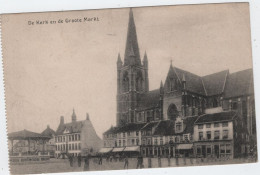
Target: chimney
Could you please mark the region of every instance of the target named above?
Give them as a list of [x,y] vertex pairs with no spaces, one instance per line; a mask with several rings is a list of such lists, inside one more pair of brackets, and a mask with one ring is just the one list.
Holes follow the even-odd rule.
[[64,124],[64,116],[61,116],[60,119],[60,124]]
[[89,120],[89,114],[87,112],[86,116],[86,120]]

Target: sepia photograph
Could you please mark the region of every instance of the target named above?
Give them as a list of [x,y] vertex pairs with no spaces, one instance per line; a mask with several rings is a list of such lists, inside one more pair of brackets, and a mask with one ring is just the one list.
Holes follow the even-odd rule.
[[6,110],[9,164],[11,174],[27,174],[96,171],[162,168],[253,163],[258,162],[257,151],[257,140],[253,69],[249,3],[222,3],[214,4],[180,5],[89,10],[7,14],[1,15],[2,44]]

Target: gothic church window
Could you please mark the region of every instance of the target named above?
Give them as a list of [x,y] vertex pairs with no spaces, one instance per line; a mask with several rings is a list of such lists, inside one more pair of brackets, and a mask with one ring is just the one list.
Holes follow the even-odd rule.
[[123,86],[123,92],[125,92],[129,91],[129,81],[128,72],[125,72],[123,76],[123,84],[122,82]]
[[136,90],[138,91],[142,91],[143,89],[143,79],[141,71],[138,71],[136,77]]
[[168,112],[167,115],[168,113],[168,118],[171,120],[175,120],[178,115],[178,111],[176,105],[175,104],[171,104],[168,108]]

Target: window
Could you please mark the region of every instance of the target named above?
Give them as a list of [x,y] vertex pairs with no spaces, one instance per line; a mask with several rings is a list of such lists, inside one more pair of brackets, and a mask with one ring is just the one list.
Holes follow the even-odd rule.
[[232,109],[233,110],[237,110],[238,106],[237,102],[232,102],[232,107],[231,105]]
[[181,132],[182,130],[182,123],[181,122],[177,122],[176,125],[176,130],[177,132]]
[[206,128],[211,128],[211,124],[206,124]]
[[190,135],[186,134],[184,136],[184,141],[187,142],[189,141],[189,136]]
[[81,147],[81,143],[78,143],[78,148],[80,151]]
[[121,147],[121,140],[119,140],[119,147]]
[[221,154],[225,154],[225,145],[220,145],[220,152]]
[[136,145],[139,145],[139,139],[136,139]]
[[163,145],[163,137],[161,137],[160,140],[160,145]]
[[125,137],[125,132],[123,132],[123,137]]
[[224,130],[223,133],[223,139],[228,139],[228,130]]
[[146,140],[144,139],[142,139],[142,145],[145,145],[146,144]]
[[228,144],[226,146],[226,154],[230,154],[231,152],[231,146],[232,145]]
[[69,150],[71,150],[71,144],[69,144]]
[[203,140],[203,132],[199,132],[199,140]]
[[201,154],[201,147],[197,147],[197,154]]
[[74,135],[72,135],[72,141],[74,141]]
[[214,123],[214,125],[215,129],[217,127],[219,127],[219,123]]
[[207,131],[207,140],[211,140],[211,131]]
[[203,124],[199,124],[201,125],[198,125],[198,129],[203,129]]
[[75,134],[75,139],[77,142],[77,134]]
[[180,142],[180,137],[178,136],[175,137],[175,142]]
[[127,132],[127,136],[130,136],[130,132]]
[[78,146],[76,142],[75,145],[75,150],[79,149],[76,147]]
[[154,140],[154,145],[157,145],[158,143],[158,141],[156,137]]
[[211,146],[207,146],[207,154],[211,154]]
[[125,140],[123,140],[123,146],[125,146],[126,142],[125,144]]
[[151,145],[151,139],[147,139],[147,144],[150,145]]
[[215,140],[219,140],[220,134],[220,132],[218,131],[214,131],[214,138]]
[[78,140],[80,140],[80,134],[78,134]]
[[139,131],[136,131],[136,136],[139,136]]
[[224,122],[223,124],[222,122],[222,127],[228,127],[228,122]]
[[135,139],[132,139],[132,145],[136,144],[135,143]]
[[72,150],[74,150],[74,144],[72,144]]

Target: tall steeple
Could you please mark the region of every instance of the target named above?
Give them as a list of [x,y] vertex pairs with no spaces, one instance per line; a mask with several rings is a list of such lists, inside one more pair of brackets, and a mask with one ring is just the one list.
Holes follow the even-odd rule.
[[73,109],[72,118],[72,122],[75,122],[76,120],[76,116],[74,108]]
[[140,56],[138,43],[137,39],[137,35],[136,30],[132,8],[130,8],[129,16],[128,29],[127,34],[126,45],[124,59],[124,66],[133,65],[141,65],[141,61]]

